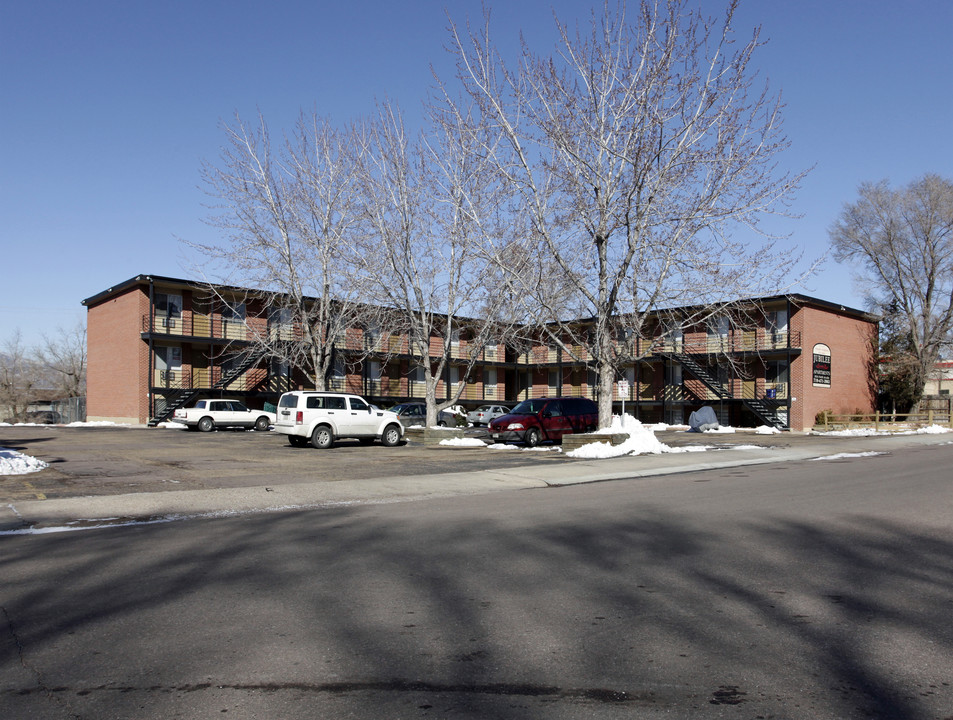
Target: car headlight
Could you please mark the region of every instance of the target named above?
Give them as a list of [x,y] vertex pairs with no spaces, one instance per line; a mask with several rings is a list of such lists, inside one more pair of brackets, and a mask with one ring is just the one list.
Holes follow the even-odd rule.
[[507,430],[524,430],[524,425],[519,422],[508,423]]

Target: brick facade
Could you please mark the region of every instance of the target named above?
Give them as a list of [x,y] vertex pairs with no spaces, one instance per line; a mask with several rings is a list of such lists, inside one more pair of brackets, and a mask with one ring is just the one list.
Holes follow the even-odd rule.
[[140,339],[140,319],[148,310],[148,296],[138,287],[130,291],[112,297],[88,311],[87,338],[87,421],[112,421],[122,423],[144,423],[148,412],[148,399],[142,391],[148,372],[148,348]]
[[[878,337],[876,324],[858,321],[852,317],[823,308],[804,306],[793,316],[794,327],[801,333],[803,352],[792,364],[792,395],[800,400],[792,406],[791,429],[808,429],[813,426],[816,414],[823,410],[831,410],[834,414],[869,413],[876,411],[875,361]],[[813,380],[813,349],[818,345],[826,346],[831,350],[830,387],[816,386]]]

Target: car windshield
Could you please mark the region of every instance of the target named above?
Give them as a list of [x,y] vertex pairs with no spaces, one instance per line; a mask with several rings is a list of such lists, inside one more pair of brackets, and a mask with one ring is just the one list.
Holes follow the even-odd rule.
[[545,399],[534,399],[520,402],[511,412],[513,414],[523,414],[532,415],[538,413],[545,405],[548,401]]
[[418,405],[410,403],[402,403],[389,408],[389,411],[399,414],[416,414]]

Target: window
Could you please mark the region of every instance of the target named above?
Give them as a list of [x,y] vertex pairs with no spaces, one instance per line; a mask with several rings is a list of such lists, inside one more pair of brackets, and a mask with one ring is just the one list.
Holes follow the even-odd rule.
[[336,355],[334,359],[332,371],[332,377],[338,379],[342,379],[346,377],[346,371],[344,359],[342,355]]
[[182,304],[182,296],[161,293],[157,293],[155,297],[155,305],[156,325],[158,329],[170,330],[175,328],[180,325]]
[[182,296],[160,293],[155,294],[155,306],[156,314],[165,316],[171,318],[177,318],[181,317],[182,301]]
[[246,307],[244,303],[230,303],[226,302],[222,310],[222,315],[223,319],[229,322],[233,322],[244,323],[246,316]]
[[350,398],[349,401],[350,402],[351,410],[367,412],[370,410],[369,405],[360,398]]
[[369,377],[373,380],[378,380],[382,375],[382,369],[380,361],[375,360],[371,360],[368,367],[369,373]]

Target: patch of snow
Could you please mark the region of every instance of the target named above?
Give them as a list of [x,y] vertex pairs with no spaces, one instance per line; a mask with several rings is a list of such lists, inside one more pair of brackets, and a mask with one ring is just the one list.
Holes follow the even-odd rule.
[[492,450],[516,450],[518,449],[515,445],[503,443],[496,443],[486,446]]
[[674,453],[679,453],[702,452],[714,450],[715,446],[703,445],[690,445],[692,446],[672,447],[667,452]]
[[841,453],[833,455],[811,458],[812,461],[823,461],[851,458],[872,457],[882,455],[886,455],[889,453],[883,452],[867,451],[869,452],[849,453]]
[[61,426],[64,427],[132,427],[128,424],[122,423],[117,423],[110,421],[78,421]]
[[644,425],[645,428],[650,430],[653,432],[678,431],[685,431],[689,429],[689,425],[680,424],[672,425],[662,422],[649,424]]
[[941,434],[953,432],[953,430],[935,424],[930,426],[916,429],[901,430],[865,428],[855,428],[829,432],[817,431],[811,433],[817,435],[839,437],[861,437],[895,435],[936,434]]
[[14,450],[5,448],[0,448],[0,475],[21,475],[39,471],[47,467],[48,464],[33,457],[25,455]]
[[189,428],[186,424],[173,421],[167,421],[156,424],[156,427],[160,428],[182,430],[186,430]]
[[736,428],[729,426],[718,426],[720,427],[707,429],[702,432],[708,434],[732,434],[736,432]]
[[477,438],[448,438],[440,441],[439,445],[443,446],[466,447],[484,447],[487,445],[483,441]]
[[755,434],[767,435],[772,434],[780,434],[781,431],[779,429],[772,426],[767,426],[761,425],[754,430]]

